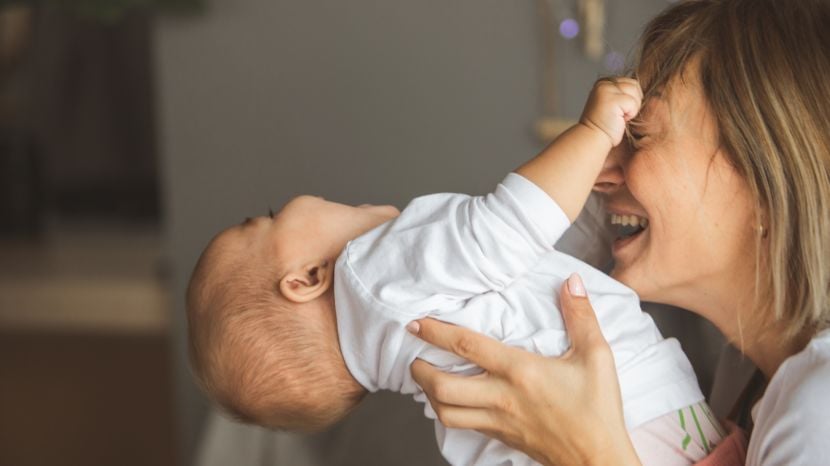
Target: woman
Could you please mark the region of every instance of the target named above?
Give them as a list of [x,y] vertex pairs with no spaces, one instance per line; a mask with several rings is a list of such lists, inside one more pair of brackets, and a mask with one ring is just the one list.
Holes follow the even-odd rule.
[[[744,404],[752,407],[752,422],[742,426],[751,434],[745,464],[830,464],[825,441],[830,438],[830,407],[821,397],[830,387],[830,166],[830,3],[818,0],[692,0],[676,4],[653,20],[644,31],[636,75],[647,95],[637,123],[631,126],[631,140],[612,151],[593,189],[605,196],[609,209],[649,218],[649,227],[634,238],[615,241],[613,276],[638,292],[643,300],[670,304],[690,310],[709,320],[760,369],[757,404],[750,389]],[[418,321],[419,337],[471,360],[487,370],[483,375],[467,379],[443,374],[419,360],[412,366],[413,375],[426,392],[441,421],[449,427],[476,429],[499,439],[545,464],[640,464],[623,424],[613,358],[599,330],[590,305],[577,283],[570,282],[560,296],[573,347],[563,358],[551,359],[508,347],[473,332],[431,320]]]

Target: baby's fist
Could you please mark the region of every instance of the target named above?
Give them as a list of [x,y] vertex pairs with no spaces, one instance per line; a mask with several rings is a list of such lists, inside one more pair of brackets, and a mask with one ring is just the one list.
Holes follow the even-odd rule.
[[604,133],[609,139],[613,147],[621,142],[625,132],[627,122],[634,118],[640,110],[643,98],[643,93],[638,81],[633,78],[603,78],[596,82],[592,90],[580,119],[580,123],[592,129]]

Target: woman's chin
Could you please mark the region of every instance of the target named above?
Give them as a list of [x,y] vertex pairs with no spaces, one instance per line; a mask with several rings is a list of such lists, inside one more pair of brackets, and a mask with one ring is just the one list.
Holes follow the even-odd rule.
[[632,287],[629,283],[628,276],[624,267],[621,267],[619,264],[615,263],[613,268],[609,274],[611,277],[627,286]]
[[[617,238],[614,242],[612,248],[612,255],[614,262],[614,266],[610,274],[613,278],[634,290],[644,300],[644,296],[651,294],[648,288],[653,288],[653,282],[645,279],[647,274],[643,274],[643,270],[650,270],[650,261],[648,260],[651,242],[651,228],[647,228],[633,237],[625,238]],[[652,283],[651,287],[645,285]]]
[[649,300],[645,297],[650,294],[647,289],[641,282],[641,280],[637,280],[637,276],[628,268],[623,265],[616,264],[610,273],[611,277],[635,291],[642,301]]

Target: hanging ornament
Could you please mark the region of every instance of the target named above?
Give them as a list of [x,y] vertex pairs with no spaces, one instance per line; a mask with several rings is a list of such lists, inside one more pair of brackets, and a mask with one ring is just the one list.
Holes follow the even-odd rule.
[[604,31],[605,27],[605,0],[579,0],[578,4],[580,14],[581,22],[584,26],[585,32],[583,36],[584,51],[587,56],[593,60],[598,61],[602,58],[605,47]]
[[[613,74],[621,72],[624,65],[624,56],[615,52],[605,54],[605,0],[575,0],[575,2],[567,0],[537,0],[539,15],[543,23],[544,58],[542,82],[543,104],[543,117],[536,122],[536,132],[541,140],[549,142],[577,122],[573,119],[560,116],[558,105],[556,79],[555,45],[557,41],[556,32],[556,24],[560,36],[568,41],[581,36],[584,54],[596,63],[602,61],[608,71]],[[551,6],[551,2],[555,3],[556,7]]]
[[[537,0],[539,15],[543,23],[543,47],[544,57],[542,81],[543,115],[536,123],[536,133],[542,141],[549,142],[576,122],[572,119],[559,117],[555,67],[555,47],[554,16],[549,0]],[[560,22],[559,31],[560,35],[567,39],[575,37],[579,34],[579,23],[571,18],[567,18]]]

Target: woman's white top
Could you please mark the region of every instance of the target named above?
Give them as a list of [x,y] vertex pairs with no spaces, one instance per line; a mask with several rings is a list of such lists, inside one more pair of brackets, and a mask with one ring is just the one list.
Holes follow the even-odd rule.
[[[446,371],[467,374],[481,372],[476,367],[409,334],[404,328],[410,321],[429,316],[479,331],[513,346],[551,356],[561,355],[570,346],[556,301],[561,286],[570,274],[577,271],[584,281],[601,328],[614,353],[619,376],[626,421],[630,428],[703,399],[691,366],[676,340],[663,338],[650,317],[641,310],[638,296],[630,289],[587,264],[552,248],[570,224],[562,209],[539,187],[517,174],[509,174],[491,195],[436,194],[414,199],[397,218],[348,243],[337,262],[335,274],[335,304],[340,344],[347,367],[358,382],[371,391],[383,389],[414,395],[417,401],[426,402],[424,394],[412,379],[409,366],[418,357]],[[437,437],[443,454],[452,464],[502,464],[525,465],[534,464],[527,456],[473,431],[446,429],[436,422]],[[427,403],[426,416],[436,418]]]
[[764,395],[752,409],[754,427],[748,448],[747,465],[772,466],[811,466],[830,465],[830,330],[825,330],[814,338],[803,351],[787,359],[779,368],[770,381]]

